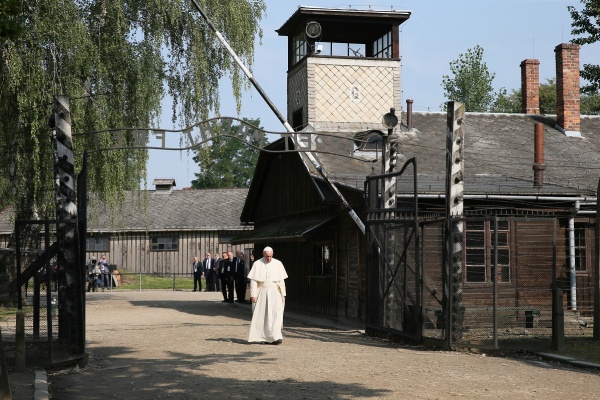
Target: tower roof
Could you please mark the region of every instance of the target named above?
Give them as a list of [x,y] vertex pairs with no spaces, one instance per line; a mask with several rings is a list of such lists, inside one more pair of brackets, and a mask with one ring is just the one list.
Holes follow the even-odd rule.
[[276,31],[281,36],[293,36],[303,31],[308,21],[317,21],[323,28],[322,41],[327,42],[348,43],[346,42],[364,43],[376,39],[386,33],[391,25],[399,26],[411,16],[411,11],[391,10],[365,10],[310,7],[300,6],[296,12]]

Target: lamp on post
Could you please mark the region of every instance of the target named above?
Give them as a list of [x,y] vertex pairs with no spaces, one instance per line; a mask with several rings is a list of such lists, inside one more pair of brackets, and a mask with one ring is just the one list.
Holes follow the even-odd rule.
[[395,114],[395,108],[390,108],[389,112],[383,115],[382,122],[383,126],[387,129],[387,135],[383,136],[382,169],[382,174],[389,172],[389,168],[387,168],[389,149],[389,137],[392,133],[394,128],[398,125],[398,118]]

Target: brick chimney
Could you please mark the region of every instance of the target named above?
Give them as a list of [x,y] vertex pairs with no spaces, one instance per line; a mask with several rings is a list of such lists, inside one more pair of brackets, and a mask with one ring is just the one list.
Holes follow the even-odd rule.
[[521,88],[522,96],[521,111],[526,114],[540,114],[539,101],[539,60],[535,59],[526,59],[520,63],[521,71]]
[[568,136],[581,136],[580,129],[580,84],[579,45],[563,43],[555,47],[556,69],[557,107],[557,126]]

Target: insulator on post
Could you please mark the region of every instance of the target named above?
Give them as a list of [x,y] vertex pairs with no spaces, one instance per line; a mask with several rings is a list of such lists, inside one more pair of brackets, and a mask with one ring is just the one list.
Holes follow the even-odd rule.
[[389,153],[389,162],[390,170],[394,168],[396,166],[397,162],[397,157],[398,143],[396,142],[392,142],[391,144],[390,142]]

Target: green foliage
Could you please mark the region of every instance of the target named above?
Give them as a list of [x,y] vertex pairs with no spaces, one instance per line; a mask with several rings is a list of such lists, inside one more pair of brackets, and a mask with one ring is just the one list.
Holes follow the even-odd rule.
[[521,113],[521,90],[516,90],[512,89],[509,94],[505,88],[500,88],[496,96],[496,98],[493,102],[490,111],[496,113]]
[[20,25],[17,17],[20,11],[20,0],[3,0],[0,3],[0,44],[4,38],[12,38],[19,34],[21,30],[21,26]]
[[[567,7],[571,15],[572,21],[571,25],[572,27],[571,33],[574,35],[584,35],[573,39],[570,42],[581,45],[590,44],[600,41],[600,0],[582,0],[583,8],[580,12],[572,6]],[[580,76],[590,83],[582,87],[583,92],[591,94],[597,93],[600,89],[600,65],[585,64]]]
[[594,93],[583,93],[581,97],[580,106],[580,110],[582,115],[596,115],[600,114],[600,92]]
[[442,85],[444,89],[446,98],[450,101],[458,101],[464,103],[466,111],[471,112],[487,112],[490,108],[494,100],[494,96],[492,84],[495,74],[490,73],[485,62],[483,62],[483,48],[477,45],[472,49],[468,49],[466,53],[460,55],[458,59],[450,62],[450,68],[452,76],[444,75]]
[[[249,187],[260,151],[257,147],[252,147],[241,140],[229,137],[222,136],[214,139],[208,144],[197,149],[193,160],[199,164],[200,172],[194,175],[198,178],[192,181],[192,187],[197,189],[210,188],[232,188]],[[225,119],[221,126],[221,134],[225,134],[229,129],[229,122]],[[228,135],[235,136],[242,125],[233,125]],[[256,127],[260,127],[260,120],[250,120],[244,119],[245,122]],[[260,142],[256,141],[252,145],[258,146]]]
[[[498,93],[491,108],[491,112],[504,113],[522,113],[521,95],[521,89],[515,90],[513,89],[509,94],[505,88],[501,88]],[[556,83],[554,78],[546,80],[548,81],[539,85],[539,100],[540,114],[555,114],[557,101],[556,94]]]
[[[540,114],[556,114],[557,101],[556,82],[554,78],[548,79],[546,83],[540,85]],[[580,99],[580,115],[594,115],[600,113],[600,93],[596,92],[591,92],[582,92]]]
[[556,114],[557,106],[557,97],[556,82],[554,78],[550,78],[552,79],[548,79],[546,83],[542,83],[539,88],[540,114]]
[[[242,89],[248,82],[189,0],[112,0],[108,1],[76,0],[19,0],[20,12],[12,13],[13,0],[0,4],[0,22],[11,21],[21,29],[1,36],[0,59],[0,148],[4,161],[0,166],[0,204],[13,204],[20,218],[54,217],[53,157],[47,121],[52,109],[53,95],[69,95],[70,102],[76,171],[81,167],[82,150],[95,147],[95,137],[76,133],[119,127],[155,127],[161,112],[161,101],[167,92],[174,98],[172,120],[187,126],[207,117],[211,112],[218,113],[220,78],[230,75],[239,110]],[[265,11],[264,1],[200,0],[199,4],[245,64],[251,67],[254,54],[254,41],[263,34],[258,24]],[[147,157],[146,151],[105,151],[91,155],[89,162],[88,189],[99,192],[112,205],[124,189],[136,188],[144,174]],[[99,138],[103,148],[114,144],[114,138],[106,134]]]

